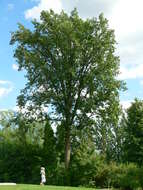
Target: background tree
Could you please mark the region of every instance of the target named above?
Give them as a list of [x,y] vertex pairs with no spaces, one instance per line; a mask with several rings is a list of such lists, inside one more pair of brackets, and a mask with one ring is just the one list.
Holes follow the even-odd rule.
[[7,128],[11,125],[11,121],[12,121],[15,115],[15,111],[14,113],[12,110],[9,110],[5,111],[0,111],[0,124],[3,128]]
[[75,130],[71,132],[75,135],[73,135],[72,144],[72,156],[71,154],[72,160],[72,167],[70,167],[71,183],[74,186],[79,186],[80,183],[85,184],[89,184],[93,182],[92,186],[93,185],[95,185],[94,182],[93,176],[94,176],[96,172],[96,168],[99,163],[99,158],[101,163],[101,157],[100,157],[96,148],[90,128],[86,127],[81,130]]
[[54,171],[56,167],[57,163],[57,159],[56,146],[56,139],[54,135],[54,133],[49,121],[48,120],[45,122],[44,131],[44,138],[42,154],[42,161],[43,159],[42,163],[46,169],[46,175],[48,179],[48,183],[52,183],[54,176]]
[[68,169],[70,161],[71,147],[71,131],[73,127],[82,127],[90,125],[94,122],[94,117],[100,114],[99,109],[106,109],[112,106],[113,102],[119,102],[118,95],[122,83],[116,79],[119,72],[119,59],[115,54],[115,46],[116,44],[113,30],[109,29],[107,20],[101,14],[98,19],[94,18],[92,19],[82,20],[78,15],[77,10],[72,11],[70,16],[63,12],[59,15],[54,13],[53,11],[47,12],[43,11],[41,14],[41,22],[33,21],[33,30],[26,29],[23,25],[19,24],[19,28],[16,32],[12,33],[11,44],[16,44],[14,56],[16,58],[19,65],[19,70],[24,69],[27,71],[26,77],[28,81],[25,88],[21,92],[21,94],[18,98],[19,106],[23,107],[27,106],[29,108],[30,112],[35,114],[35,110],[39,112],[40,108],[47,107],[54,110],[50,117],[61,122],[65,130],[65,168]]
[[56,140],[57,144],[56,142],[56,147],[58,155],[60,162],[64,162],[64,158],[65,146],[65,129],[63,125],[62,126],[62,122],[61,124],[57,126],[56,133]]
[[135,99],[134,102],[132,102],[131,106],[128,108],[127,113],[125,129],[125,134],[124,151],[124,158],[126,162],[133,162],[138,164],[141,165],[143,164],[143,126],[143,101],[141,100]]
[[100,112],[99,116],[95,118],[95,122],[92,128],[92,134],[94,142],[95,142],[96,148],[100,153],[106,160],[106,161],[110,161],[113,160],[118,162],[121,161],[121,147],[123,135],[123,128],[121,123],[122,113],[123,115],[122,110],[119,104],[119,102],[113,102],[112,106],[111,106],[108,108],[99,110]]
[[[40,173],[39,175],[40,168],[42,161],[42,156],[41,151],[42,153],[41,141],[43,137],[43,135],[40,131],[41,131],[41,125],[37,122],[30,123],[24,116],[21,115],[23,114],[16,113],[12,111],[1,111],[0,114],[0,121],[1,125],[0,132],[0,168],[1,182],[10,181],[16,182],[19,183],[39,183],[40,179]],[[28,175],[29,176],[30,174],[31,178],[29,179]]]

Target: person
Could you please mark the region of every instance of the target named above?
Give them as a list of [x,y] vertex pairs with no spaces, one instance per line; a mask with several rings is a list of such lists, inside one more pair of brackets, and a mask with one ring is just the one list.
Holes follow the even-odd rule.
[[46,182],[45,168],[43,167],[42,166],[40,171],[41,177],[41,181],[40,185],[44,185]]

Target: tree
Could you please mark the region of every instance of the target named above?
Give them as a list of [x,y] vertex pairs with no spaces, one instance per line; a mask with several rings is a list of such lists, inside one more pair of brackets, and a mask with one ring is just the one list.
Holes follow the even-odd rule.
[[64,152],[65,142],[65,130],[63,125],[62,127],[62,122],[61,124],[57,126],[56,133],[56,148],[58,155],[59,158],[58,158],[60,162],[64,162],[64,154],[65,150]]
[[45,125],[44,132],[44,136],[43,151],[43,158],[44,166],[48,165],[46,166],[49,168],[50,168],[54,166],[55,164],[56,166],[56,138],[54,137],[54,133],[52,128],[48,120],[47,121]]
[[4,126],[5,128],[10,126],[11,122],[13,119],[15,115],[14,111],[10,110],[6,110],[8,111],[0,111],[0,124],[3,128]]
[[[25,117],[18,113],[9,110],[7,111],[1,111],[0,114],[0,122],[1,126],[0,131],[0,174],[2,182],[7,181],[12,181],[20,183],[39,183],[39,173],[41,164],[42,156],[41,151],[42,149],[40,145],[42,144],[40,140],[42,139],[42,133],[39,133],[39,128],[41,128],[40,124],[36,123],[37,122],[30,123]],[[29,179],[28,175],[29,176],[30,174],[31,178]]]
[[122,82],[116,79],[119,72],[119,59],[115,54],[115,44],[116,44],[113,30],[110,30],[108,26],[108,22],[101,14],[98,19],[94,18],[92,19],[82,20],[78,15],[77,10],[72,11],[70,16],[63,12],[59,15],[54,13],[53,11],[47,12],[43,11],[41,14],[41,22],[33,21],[33,30],[26,29],[23,25],[19,24],[19,28],[16,32],[12,32],[11,45],[17,44],[14,55],[19,65],[19,70],[25,69],[27,73],[26,77],[28,81],[25,87],[18,98],[18,103],[20,107],[27,107],[34,115],[36,109],[40,114],[40,108],[42,109],[47,107],[53,110],[53,114],[50,115],[51,119],[61,122],[65,130],[65,168],[68,169],[70,161],[71,147],[71,129],[74,127],[84,127],[92,124],[96,116],[100,114],[98,110],[112,107],[113,102],[118,102],[118,95],[119,91],[122,87]]
[[85,129],[73,131],[75,137],[72,142],[73,146],[72,147],[72,166],[70,169],[71,180],[72,186],[78,186],[81,184],[89,184],[89,186],[91,186],[90,182],[93,185],[95,185],[93,181],[93,178],[95,178],[96,168],[98,164],[98,162],[99,156],[101,161],[101,158],[96,150],[95,144],[92,137],[91,130],[88,128],[83,128]]
[[93,138],[97,149],[107,161],[111,161],[112,160],[120,162],[121,160],[121,150],[123,134],[123,128],[122,123],[123,125],[123,119],[121,122],[122,115],[123,115],[119,102],[113,102],[111,107],[105,109],[101,109],[100,112],[100,117],[96,117],[95,123],[93,126]]
[[133,103],[131,105],[129,109],[128,107],[127,114],[125,129],[125,134],[124,151],[125,161],[129,162],[133,162],[138,164],[141,165],[143,164],[143,159],[142,161],[143,155],[143,101],[141,100],[135,99]]

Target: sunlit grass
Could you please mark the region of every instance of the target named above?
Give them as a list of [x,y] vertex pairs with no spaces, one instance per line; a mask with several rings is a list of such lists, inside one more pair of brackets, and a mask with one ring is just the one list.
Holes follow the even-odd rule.
[[40,189],[45,190],[93,190],[92,188],[76,187],[71,187],[55,186],[48,186],[44,185],[46,186],[34,185],[17,185],[15,186],[0,186],[0,190],[42,190]]

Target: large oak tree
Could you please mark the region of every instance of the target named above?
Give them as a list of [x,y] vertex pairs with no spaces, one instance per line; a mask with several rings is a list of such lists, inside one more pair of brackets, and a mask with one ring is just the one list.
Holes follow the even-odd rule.
[[18,30],[12,33],[11,44],[16,45],[14,56],[16,58],[19,65],[19,70],[26,70],[27,83],[25,89],[22,90],[18,100],[19,106],[23,107],[27,106],[31,112],[34,110],[40,114],[40,108],[48,108],[53,111],[49,117],[58,121],[60,121],[65,132],[65,165],[66,169],[69,167],[71,147],[71,130],[73,127],[80,128],[92,125],[95,119],[101,113],[100,110],[109,110],[109,114],[114,113],[114,103],[117,104],[119,91],[122,87],[122,83],[117,78],[119,71],[119,58],[115,54],[116,41],[113,30],[109,29],[107,20],[101,14],[97,20],[96,18],[84,20],[79,17],[77,11],[73,10],[69,16],[66,13],[56,14],[52,11],[48,12],[43,11],[41,14],[41,21],[32,21],[33,29],[28,29],[20,24]]

